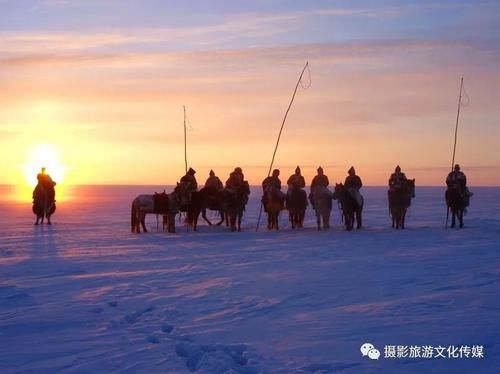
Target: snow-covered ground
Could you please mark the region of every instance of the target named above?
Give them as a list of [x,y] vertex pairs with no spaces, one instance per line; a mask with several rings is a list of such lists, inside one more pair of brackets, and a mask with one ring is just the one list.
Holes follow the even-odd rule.
[[[224,227],[201,226],[196,234],[179,225],[177,235],[156,231],[155,216],[148,216],[149,234],[130,234],[130,202],[138,193],[150,193],[161,187],[81,187],[75,190],[75,199],[59,203],[53,226],[34,227],[30,204],[0,200],[0,373],[53,373],[68,372],[180,373],[194,371],[209,373],[496,373],[500,368],[500,188],[472,188],[475,193],[463,230],[444,229],[445,213],[442,188],[419,188],[403,232],[390,229],[384,188],[363,188],[366,201],[364,230],[347,232],[341,228],[338,208],[334,206],[332,230],[317,232],[310,208],[305,229],[292,232],[283,214],[281,232],[266,232],[264,223],[256,234],[255,228],[260,196],[254,188],[241,233],[231,233]],[[482,346],[485,358],[385,358],[384,346]],[[360,345],[371,342],[381,353],[379,361],[360,356]],[[2,187],[0,196],[9,197],[9,187]]]

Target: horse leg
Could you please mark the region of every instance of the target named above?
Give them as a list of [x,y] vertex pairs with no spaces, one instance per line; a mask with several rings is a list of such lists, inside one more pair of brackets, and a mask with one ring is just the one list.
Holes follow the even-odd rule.
[[289,215],[289,219],[291,223],[292,229],[295,229],[295,217],[294,215],[290,210]]
[[216,225],[219,226],[224,222],[224,212],[221,210],[219,210],[220,220]]
[[212,225],[211,221],[207,218],[206,214],[206,210],[208,210],[204,207],[203,206],[201,213],[202,211],[202,218],[207,222],[209,226],[213,226]]
[[279,225],[278,221],[279,215],[278,211],[275,215],[275,226],[276,230],[279,230]]
[[169,213],[169,225],[170,229],[169,232],[172,233],[176,233],[175,226],[175,213]]
[[238,232],[242,231],[241,230],[241,228],[242,214],[244,213],[240,212],[238,214]]
[[465,210],[461,209],[459,211],[459,227],[462,228],[463,228],[464,224],[463,223],[463,219],[464,211]]
[[451,228],[454,228],[455,226],[455,222],[456,210],[453,208],[451,208],[452,215]]
[[145,224],[145,218],[146,214],[144,213],[143,213],[140,220],[144,233],[147,233],[148,232]]
[[316,211],[317,225],[318,231],[322,230],[321,229],[321,214],[320,216],[319,212]]
[[405,229],[405,222],[406,210],[407,209],[403,210],[402,214],[401,223],[401,228],[404,229]]

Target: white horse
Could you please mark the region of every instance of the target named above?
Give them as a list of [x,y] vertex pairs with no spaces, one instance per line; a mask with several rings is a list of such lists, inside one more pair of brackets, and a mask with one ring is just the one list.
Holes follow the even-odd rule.
[[314,211],[315,209],[318,230],[321,230],[322,225],[324,230],[330,228],[330,217],[332,206],[332,202],[333,194],[328,188],[321,186],[317,186],[311,190],[310,198]]

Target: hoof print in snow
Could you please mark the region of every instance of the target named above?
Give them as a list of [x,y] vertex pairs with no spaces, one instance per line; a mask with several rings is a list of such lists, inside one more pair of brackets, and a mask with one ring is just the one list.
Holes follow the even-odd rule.
[[125,322],[129,324],[133,324],[137,322],[140,317],[146,313],[150,312],[155,309],[154,308],[153,306],[149,306],[149,307],[135,312],[125,316],[124,319]]
[[[200,370],[204,372],[233,372],[231,371],[241,372],[241,369],[247,365],[248,361],[243,355],[247,349],[246,345],[234,345],[230,346],[218,345],[197,345],[185,342],[181,342],[176,345],[176,353],[178,356],[186,359],[186,367],[192,372]],[[247,373],[257,373],[259,370],[252,370],[255,368],[247,367],[244,372]]]
[[151,335],[147,337],[147,341],[150,343],[155,344],[159,344],[160,342],[158,338],[155,336]]
[[162,332],[167,333],[173,332],[172,331],[174,327],[168,324],[163,324],[161,328]]

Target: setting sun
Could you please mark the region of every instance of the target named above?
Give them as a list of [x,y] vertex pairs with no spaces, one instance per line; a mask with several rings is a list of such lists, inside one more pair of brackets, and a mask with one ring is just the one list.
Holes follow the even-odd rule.
[[42,166],[46,168],[46,172],[51,175],[54,180],[58,183],[63,182],[65,173],[67,168],[61,163],[58,150],[55,146],[47,144],[39,144],[32,148],[27,155],[27,161],[24,170],[26,179],[30,185],[34,187],[37,183],[37,175],[41,170]]

